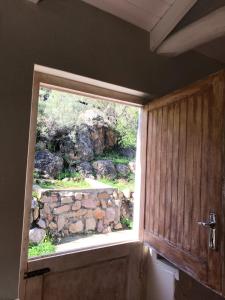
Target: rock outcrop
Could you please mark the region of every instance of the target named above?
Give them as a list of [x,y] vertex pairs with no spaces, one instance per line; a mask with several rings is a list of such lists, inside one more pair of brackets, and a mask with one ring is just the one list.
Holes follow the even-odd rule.
[[117,175],[116,169],[112,161],[110,160],[100,160],[93,162],[93,164],[92,165],[95,171],[97,179],[102,178],[115,179]]
[[62,158],[59,156],[50,152],[51,151],[46,150],[42,150],[40,151],[36,151],[35,156],[35,170],[36,168],[38,172],[45,174],[45,173],[51,177],[55,178],[61,172],[63,168],[64,163]]

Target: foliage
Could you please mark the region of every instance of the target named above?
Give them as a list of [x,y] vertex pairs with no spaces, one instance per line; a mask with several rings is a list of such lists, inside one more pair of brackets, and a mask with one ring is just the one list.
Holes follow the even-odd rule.
[[116,126],[116,130],[120,133],[120,137],[119,144],[122,148],[136,148],[137,139],[138,119],[139,114],[137,108],[128,106],[124,106],[124,107],[123,111],[118,114]]
[[46,189],[64,189],[71,188],[89,188],[90,186],[90,184],[84,180],[80,180],[76,181],[68,179],[68,181],[56,180],[47,181],[49,180],[43,180],[38,183],[41,188]]
[[127,164],[132,160],[127,157],[120,155],[118,152],[114,151],[107,151],[102,155],[98,155],[100,156],[95,157],[95,160],[110,160],[115,164]]
[[61,171],[57,177],[58,180],[61,180],[65,178],[72,178],[76,181],[80,181],[84,180],[83,176],[78,172],[74,172],[69,170],[64,170],[62,173]]
[[[75,142],[76,137],[73,134],[75,127],[83,123],[87,124],[94,121],[98,122],[99,118],[109,127],[120,133],[119,146],[135,148],[136,146],[136,139],[138,124],[138,119],[139,109],[137,108],[113,102],[109,102],[104,100],[97,100],[78,95],[75,95],[59,91],[47,89],[42,87],[40,91],[38,110],[37,131],[37,141],[41,137],[47,140],[50,140],[58,134],[62,136],[64,132],[71,135],[72,140]],[[53,147],[49,143],[48,148]]]
[[120,221],[121,221],[121,224],[125,225],[128,229],[132,229],[133,227],[133,221],[132,220],[128,218],[122,217]]
[[40,196],[38,192],[34,191],[32,191],[32,197],[38,199],[40,198]]
[[41,243],[37,245],[35,244],[30,244],[28,250],[28,256],[29,258],[34,257],[46,255],[50,254],[55,253],[56,246],[53,244],[52,240],[48,237],[46,237],[44,241]]

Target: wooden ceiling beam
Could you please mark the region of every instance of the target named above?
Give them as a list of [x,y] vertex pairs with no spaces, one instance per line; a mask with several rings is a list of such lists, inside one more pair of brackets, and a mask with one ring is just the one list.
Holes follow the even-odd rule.
[[158,54],[168,56],[176,56],[187,51],[192,49],[223,36],[225,36],[225,6],[220,8],[190,24],[168,37],[160,46],[157,51]]
[[150,47],[151,51],[155,51],[165,39],[172,31],[185,15],[194,5],[197,1],[198,0],[176,0],[161,19],[160,20],[150,32]]
[[42,0],[27,0],[35,4],[37,4]]

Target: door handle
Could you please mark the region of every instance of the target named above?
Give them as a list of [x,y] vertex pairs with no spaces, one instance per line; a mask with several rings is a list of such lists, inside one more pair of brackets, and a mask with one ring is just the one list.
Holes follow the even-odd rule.
[[201,222],[197,222],[197,224],[205,227],[208,228],[209,232],[208,243],[208,247],[213,250],[216,250],[216,243],[217,245],[216,236],[216,214],[214,213],[210,213],[209,216],[209,220],[205,222],[199,221]]

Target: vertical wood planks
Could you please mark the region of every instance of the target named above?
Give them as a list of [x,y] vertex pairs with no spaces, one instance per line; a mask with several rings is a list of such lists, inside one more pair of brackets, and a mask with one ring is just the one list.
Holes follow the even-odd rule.
[[155,176],[155,191],[154,196],[155,194],[154,205],[154,230],[154,234],[158,235],[159,233],[159,219],[160,199],[160,192],[161,184],[160,180],[161,180],[160,172],[161,158],[160,160],[161,154],[161,143],[162,137],[161,139],[162,127],[162,109],[160,109],[158,110],[157,119],[157,133],[158,133],[156,137],[156,149],[155,175],[152,176]]
[[178,170],[178,192],[177,211],[178,215],[177,216],[177,246],[180,248],[182,244],[183,237],[184,221],[184,215],[185,209],[184,211],[185,195],[185,183],[186,161],[186,143],[187,137],[186,139],[187,129],[187,101],[183,100],[180,104],[180,120],[179,129],[180,133],[179,140],[179,149]]
[[202,166],[201,162],[202,152],[202,97],[200,93],[194,97],[194,122],[193,122],[195,130],[194,132],[193,165],[193,178],[194,178],[192,186],[193,186],[193,211],[191,221],[192,219],[192,227],[191,234],[192,232],[191,247],[191,252],[197,255],[200,253],[199,233],[200,227],[197,222],[201,220],[201,213],[200,215],[201,207],[201,170]]
[[[149,116],[149,131],[151,131],[151,140],[147,140],[149,158],[146,167],[148,176],[145,183],[150,186],[146,199],[146,206],[145,217],[149,220],[144,232],[145,240],[151,241],[153,247],[173,262],[179,261],[178,267],[183,265],[185,270],[206,284],[218,291],[222,290],[221,280],[222,268],[221,253],[224,249],[221,225],[223,224],[222,199],[223,162],[222,157],[224,145],[223,144],[225,108],[225,73],[221,72],[200,83],[199,88],[197,83],[193,87],[181,90],[168,97],[164,97],[153,103],[148,104]],[[219,243],[217,251],[210,250],[208,246],[208,228],[198,225],[199,221],[207,222],[210,212],[216,212],[218,221],[217,234]],[[174,257],[174,261],[170,258]]]
[[178,177],[179,163],[178,165],[179,159],[179,147],[180,147],[179,143],[180,121],[180,103],[175,103],[174,106],[174,115],[173,122],[174,120],[173,129],[173,151],[172,156],[173,154],[172,161],[172,186],[171,217],[171,218],[170,241],[175,244],[176,244],[177,231],[177,227],[178,205]]
[[159,225],[159,235],[160,237],[164,237],[165,229],[165,214],[166,196],[166,168],[167,148],[167,135],[168,113],[168,108],[163,106],[162,111],[162,121],[161,142],[161,157],[164,157],[164,159],[160,164],[160,191],[159,200],[160,204],[159,213],[159,217],[158,221]]

